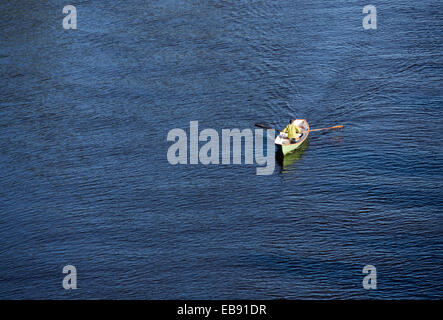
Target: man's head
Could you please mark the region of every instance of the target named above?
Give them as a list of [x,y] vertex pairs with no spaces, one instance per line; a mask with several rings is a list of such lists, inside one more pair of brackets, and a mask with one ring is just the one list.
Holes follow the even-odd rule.
[[293,123],[297,120],[293,119],[290,119],[289,124],[295,124]]

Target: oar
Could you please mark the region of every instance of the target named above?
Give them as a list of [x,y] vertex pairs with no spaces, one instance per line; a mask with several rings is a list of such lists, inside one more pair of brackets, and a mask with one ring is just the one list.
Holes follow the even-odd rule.
[[[304,131],[300,131],[303,132],[310,132],[323,130],[336,129],[341,128],[344,126],[342,125],[338,125],[336,126],[329,127],[323,128],[315,129]],[[256,123],[255,126],[260,127],[266,129],[274,129],[274,130],[282,132],[281,130],[278,130],[274,128],[258,123]]]
[[266,129],[273,129],[277,131],[281,131],[274,128],[258,123],[256,123],[255,126]]
[[308,132],[319,131],[323,130],[336,129],[341,128],[344,126],[342,125],[335,125],[337,126],[328,127],[324,128],[314,129],[306,131],[301,131],[304,132]]

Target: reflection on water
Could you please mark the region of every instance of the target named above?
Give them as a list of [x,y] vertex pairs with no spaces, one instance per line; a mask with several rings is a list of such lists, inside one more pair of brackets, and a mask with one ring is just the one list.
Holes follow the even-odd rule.
[[276,161],[280,167],[281,168],[280,172],[282,173],[286,173],[290,171],[289,168],[295,162],[301,159],[301,158],[308,147],[310,142],[309,141],[309,137],[308,140],[298,149],[292,152],[285,155],[283,155],[280,151],[276,153]]

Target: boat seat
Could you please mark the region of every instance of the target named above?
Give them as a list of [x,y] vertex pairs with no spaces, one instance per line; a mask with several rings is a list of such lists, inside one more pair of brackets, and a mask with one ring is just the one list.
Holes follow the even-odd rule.
[[[286,138],[285,136],[282,140],[282,144],[293,144],[295,143],[291,143],[289,139],[288,140],[287,136],[285,133]],[[299,133],[298,135],[297,133],[296,139],[299,140],[303,135],[303,133]],[[296,143],[299,141],[294,142]]]

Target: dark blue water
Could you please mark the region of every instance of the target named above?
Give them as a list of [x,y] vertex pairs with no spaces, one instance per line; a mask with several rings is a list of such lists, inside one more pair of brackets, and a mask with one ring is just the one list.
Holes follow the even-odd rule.
[[[203,299],[344,298],[439,299],[443,298],[442,152],[443,9],[439,0],[392,2],[283,0],[279,1],[78,1],[74,2],[78,15],[78,30],[64,30],[62,26],[64,1],[2,1],[0,5],[0,299],[72,298]],[[266,121],[282,128],[291,117],[306,118],[312,128],[343,124],[344,130],[310,134],[310,142],[300,151],[278,162],[273,175],[256,176],[256,165],[170,165],[166,157],[170,143],[165,139],[171,128],[189,129],[189,121],[199,121],[200,129],[253,128],[254,123]],[[62,267],[70,263],[78,269],[78,290],[65,291],[62,286]],[[377,268],[377,289],[368,291],[362,288],[362,268],[369,263]],[[377,6],[378,30],[364,30],[362,8],[368,4]]]

